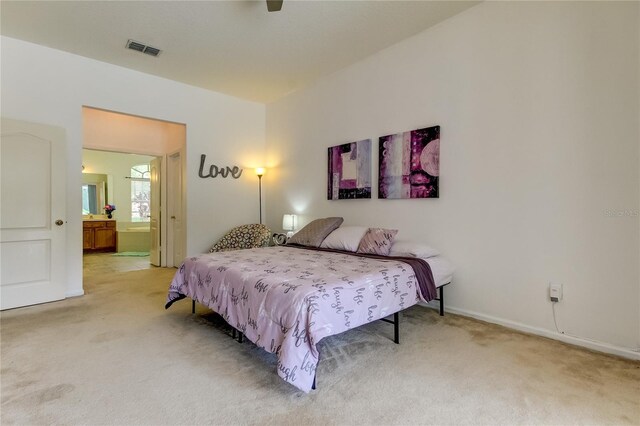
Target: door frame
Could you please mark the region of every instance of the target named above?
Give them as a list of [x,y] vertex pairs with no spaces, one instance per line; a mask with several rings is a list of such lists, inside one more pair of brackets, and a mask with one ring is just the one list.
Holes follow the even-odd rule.
[[[160,245],[161,249],[160,256],[160,267],[167,267],[168,257],[168,252],[166,248],[167,234],[167,197],[171,195],[167,189],[167,156],[179,152],[181,156],[182,176],[182,210],[184,219],[182,245],[183,243],[183,252],[186,256],[187,239],[186,224],[186,194],[187,180],[186,162],[187,124],[181,122],[162,119],[115,110],[102,108],[89,105],[83,105],[81,109],[89,109],[149,120],[171,123],[183,126],[184,130],[184,139],[178,144],[169,144],[173,147],[180,146],[177,150],[167,152],[167,148],[155,150],[154,148],[120,147],[116,148],[109,146],[87,144],[87,141],[83,138],[80,150],[80,157],[82,157],[82,149],[87,149],[111,152],[126,153],[154,156],[161,159],[160,172],[160,198]],[[112,187],[110,181],[108,186]]]

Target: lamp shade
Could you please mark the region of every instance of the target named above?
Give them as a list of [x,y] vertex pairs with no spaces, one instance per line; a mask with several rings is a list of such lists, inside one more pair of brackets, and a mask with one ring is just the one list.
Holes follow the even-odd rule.
[[255,169],[255,172],[257,176],[263,176],[265,173],[265,168],[261,167]]
[[282,229],[288,231],[292,231],[295,229],[296,219],[296,215],[292,214],[284,214],[283,216],[283,220]]

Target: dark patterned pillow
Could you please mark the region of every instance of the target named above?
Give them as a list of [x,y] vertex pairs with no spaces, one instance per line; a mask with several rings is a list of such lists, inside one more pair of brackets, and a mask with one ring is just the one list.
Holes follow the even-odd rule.
[[269,245],[271,237],[271,230],[263,224],[250,224],[248,225],[243,225],[232,229],[210,248],[209,252],[215,252],[262,247]]
[[381,228],[369,228],[361,240],[357,252],[360,253],[375,254],[387,256],[389,253],[395,236],[398,232],[398,230],[385,229]]
[[343,221],[343,217],[328,217],[330,218],[316,219],[308,224],[290,238],[287,244],[292,244],[315,247],[319,247],[323,241],[330,233],[341,225]]

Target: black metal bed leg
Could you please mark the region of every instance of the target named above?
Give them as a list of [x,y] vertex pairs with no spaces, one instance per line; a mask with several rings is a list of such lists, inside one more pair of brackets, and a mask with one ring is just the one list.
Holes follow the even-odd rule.
[[314,376],[312,385],[311,389],[314,390],[316,390],[316,385],[317,371],[319,366],[320,360],[320,353],[318,353],[318,357],[314,371]]
[[239,335],[238,337],[238,341],[239,343],[243,343],[243,333],[240,331],[238,331]]
[[390,323],[394,325],[394,342],[399,345],[399,328],[400,314],[401,313],[397,312],[393,314],[395,319],[391,320],[387,318],[381,318],[378,320],[385,322]]
[[237,332],[235,328],[232,327],[232,338],[235,339],[236,339],[236,332]]
[[444,316],[444,286],[441,286],[439,289],[440,294],[439,297],[440,306],[439,307],[439,312],[440,316]]
[[399,344],[399,312],[395,312],[397,313],[394,313],[394,342],[397,344]]
[[196,304],[195,300],[192,300],[192,314],[195,314],[195,309],[196,305],[195,307]]

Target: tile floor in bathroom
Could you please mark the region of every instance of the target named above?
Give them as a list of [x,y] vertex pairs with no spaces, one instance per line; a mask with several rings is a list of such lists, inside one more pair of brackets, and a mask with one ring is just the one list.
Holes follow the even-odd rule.
[[105,274],[157,268],[149,263],[150,259],[149,256],[141,257],[113,256],[113,253],[92,253],[83,255],[83,277],[88,277]]

